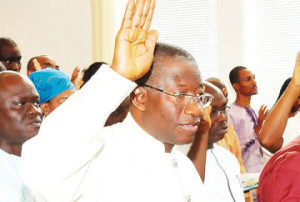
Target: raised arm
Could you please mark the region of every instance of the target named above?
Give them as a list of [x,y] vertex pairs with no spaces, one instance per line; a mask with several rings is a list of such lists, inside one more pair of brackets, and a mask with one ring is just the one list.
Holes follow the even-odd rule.
[[157,41],[158,37],[158,32],[153,30],[149,32],[150,25],[152,20],[155,4],[155,0],[138,0],[135,6],[134,0],[129,0],[124,17],[121,28],[116,38],[115,45],[115,49],[114,56],[111,68],[123,76],[133,81],[141,77],[148,72],[151,66],[153,60],[155,45]]
[[122,26],[117,36],[113,63],[111,68],[105,66],[101,67],[86,85],[75,93],[47,117],[44,121],[37,136],[26,142],[23,146],[21,175],[26,185],[33,191],[35,195],[41,195],[46,201],[74,201],[81,193],[81,188],[91,161],[97,156],[101,154],[105,144],[105,139],[103,134],[104,124],[107,118],[131,92],[137,85],[132,81],[144,75],[149,69],[153,60],[154,49],[158,35],[156,31],[148,32],[152,19],[155,2],[150,0],[139,0],[136,4],[134,0],[129,0],[126,10]]
[[[292,79],[289,85],[278,102],[267,117],[264,123],[260,132],[260,138],[263,137],[265,138],[261,142],[262,146],[266,147],[271,152],[275,152],[281,148],[282,144],[282,135],[285,129],[289,115],[293,105],[300,93],[300,52],[298,52]],[[272,145],[267,144],[272,141]]]
[[255,128],[255,132],[258,136],[260,133],[260,131],[264,121],[266,118],[268,114],[269,110],[268,110],[266,105],[262,105],[260,108],[257,122],[257,127]]

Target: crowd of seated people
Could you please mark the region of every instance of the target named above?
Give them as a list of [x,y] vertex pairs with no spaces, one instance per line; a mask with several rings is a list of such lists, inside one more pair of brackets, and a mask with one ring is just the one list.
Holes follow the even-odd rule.
[[[258,93],[255,76],[249,69],[243,66],[234,67],[230,72],[229,79],[236,94],[236,100],[228,107],[228,90],[219,78],[210,78],[203,82],[201,72],[194,57],[187,51],[175,45],[158,42],[158,31],[150,30],[155,4],[154,0],[128,1],[122,24],[117,36],[112,64],[101,62],[95,62],[82,71],[76,66],[71,77],[65,75],[63,67],[59,67],[51,55],[40,55],[32,57],[27,64],[27,76],[20,73],[22,55],[15,41],[7,37],[0,37],[0,201],[26,202],[43,201],[57,202],[74,201],[100,201],[117,202],[164,201],[177,202],[186,201],[205,202],[300,201],[300,195],[298,191],[298,166],[299,141],[297,130],[289,127],[288,121],[298,113],[300,105],[300,55],[298,55],[293,76],[284,83],[274,107],[269,111],[264,104],[258,111],[251,107],[251,97]],[[240,176],[247,173],[261,173],[258,189],[244,191]],[[186,152],[176,145],[188,145]],[[288,139],[287,131],[295,136]],[[265,156],[267,150],[271,155]]]

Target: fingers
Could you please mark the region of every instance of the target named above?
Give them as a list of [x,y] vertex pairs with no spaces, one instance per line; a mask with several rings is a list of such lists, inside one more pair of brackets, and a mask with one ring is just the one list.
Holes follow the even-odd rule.
[[264,110],[268,107],[266,105],[262,105],[260,108],[260,111],[266,111]]
[[131,27],[134,28],[134,27],[136,28],[140,28],[141,18],[142,20],[144,10],[145,0],[137,0],[137,3],[136,4],[134,13],[132,19]]
[[33,60],[33,64],[36,72],[37,71],[38,71],[42,69],[40,65],[40,64],[37,59],[35,59]]
[[291,83],[296,83],[294,84],[298,86],[299,84],[300,86],[300,52],[297,53],[297,54],[295,66],[292,80],[294,81]]
[[129,0],[127,5],[122,24],[121,29],[130,28],[140,28],[145,30],[148,31],[150,27],[154,11],[155,5],[155,0],[137,0],[137,3],[135,4],[134,0]]
[[148,34],[146,38],[145,43],[146,46],[149,51],[149,53],[153,55],[156,43],[158,39],[158,32],[155,30],[151,30]]
[[121,29],[130,28],[132,20],[132,18],[134,11],[135,7],[135,3],[134,0],[129,0],[127,4],[123,20],[122,22]]
[[211,127],[211,120],[210,116],[212,107],[210,106],[206,107],[204,109],[202,118],[201,123],[204,124],[209,128]]
[[145,25],[143,27],[144,30],[148,31],[150,27],[152,20],[153,15],[155,7],[155,0],[152,0],[150,5],[150,9],[147,15],[146,22],[145,20]]
[[211,113],[212,107],[210,104],[209,106],[205,107],[205,109],[208,113],[209,115]]
[[268,110],[266,105],[262,105],[259,111],[259,119],[264,120],[268,114],[269,112],[269,108]]
[[78,66],[77,65],[73,71],[71,78],[71,80],[72,82],[76,80],[79,74],[80,70]]
[[141,21],[139,27],[142,28],[144,27],[147,17],[149,13],[150,6],[151,0],[146,0],[145,3],[144,10]]

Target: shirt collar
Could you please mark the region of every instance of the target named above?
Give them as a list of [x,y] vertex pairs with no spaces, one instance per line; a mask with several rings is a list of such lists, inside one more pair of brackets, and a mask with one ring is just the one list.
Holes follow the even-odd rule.
[[149,134],[139,126],[132,116],[129,112],[125,120],[120,124],[125,130],[126,140],[125,140],[130,147],[129,149],[133,149],[137,152],[143,152],[151,154],[156,153],[165,153],[165,148],[164,144]]

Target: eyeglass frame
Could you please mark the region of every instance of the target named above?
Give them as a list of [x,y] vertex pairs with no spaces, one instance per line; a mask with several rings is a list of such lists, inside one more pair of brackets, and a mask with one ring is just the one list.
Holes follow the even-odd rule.
[[[167,91],[163,89],[158,88],[145,84],[144,84],[140,86],[148,87],[152,89],[156,90],[163,93],[177,98],[180,94],[181,95],[185,97],[189,96],[193,98],[191,101],[192,102],[192,100],[194,99],[199,107],[202,108],[204,108],[210,105],[212,101],[213,97],[213,95],[203,92],[200,94],[202,95],[196,96],[192,94],[179,92],[176,92],[176,93],[169,91]],[[208,102],[204,104],[202,102],[202,106],[199,104],[196,98],[204,97],[202,96],[204,95],[209,97],[209,101]],[[190,104],[183,106],[185,107],[190,105],[191,103],[189,103]]]
[[6,59],[4,58],[0,58],[0,60],[3,64],[3,62],[7,64],[10,64],[15,62],[16,63],[20,63],[20,62],[22,58],[22,56],[18,56],[20,57],[10,57]]
[[216,109],[212,107],[211,114],[213,116],[219,116],[220,114],[227,115],[228,111],[231,107],[229,106],[225,106],[223,107],[216,110],[214,110]]

